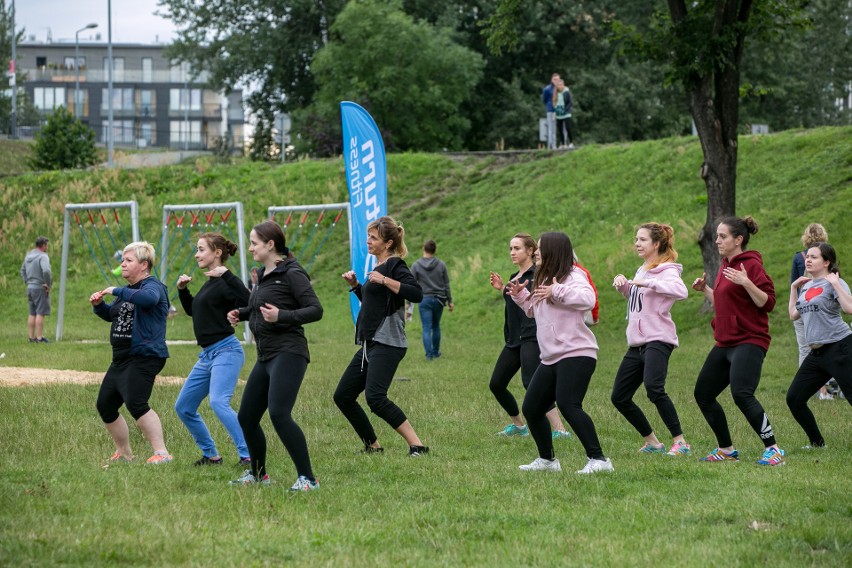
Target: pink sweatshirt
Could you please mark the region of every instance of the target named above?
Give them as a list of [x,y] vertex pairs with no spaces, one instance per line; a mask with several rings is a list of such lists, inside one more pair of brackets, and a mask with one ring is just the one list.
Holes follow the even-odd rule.
[[594,335],[584,322],[584,313],[595,306],[595,294],[584,272],[575,268],[564,281],[553,285],[551,301],[536,301],[528,290],[524,289],[514,301],[522,308],[528,317],[534,317],[536,321],[538,342],[541,353],[542,364],[550,365],[569,357],[586,357],[597,358],[598,346]]
[[648,284],[643,287],[628,285],[617,287],[618,291],[628,299],[628,311],[627,342],[630,347],[642,346],[656,340],[678,347],[676,328],[669,311],[676,300],[684,300],[688,295],[688,290],[681,278],[682,264],[667,262],[647,271],[639,267],[633,280],[643,280]]

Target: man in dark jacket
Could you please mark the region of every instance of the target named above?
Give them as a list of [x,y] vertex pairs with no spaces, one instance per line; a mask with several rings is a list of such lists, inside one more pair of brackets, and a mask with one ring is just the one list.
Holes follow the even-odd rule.
[[440,347],[441,336],[440,322],[444,306],[448,307],[449,311],[453,311],[454,307],[451,294],[448,272],[445,263],[434,256],[436,251],[436,243],[432,240],[427,240],[423,246],[423,257],[417,260],[412,266],[411,271],[423,291],[423,299],[419,306],[419,310],[422,326],[422,335],[426,358],[431,360],[441,356]]

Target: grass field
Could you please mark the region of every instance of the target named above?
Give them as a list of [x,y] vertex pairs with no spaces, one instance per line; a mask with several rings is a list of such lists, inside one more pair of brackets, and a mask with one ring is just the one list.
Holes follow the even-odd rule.
[[[651,218],[675,225],[687,281],[700,272],[700,256],[691,239],[704,220],[703,188],[695,175],[701,157],[696,141],[679,139],[624,146],[590,147],[557,157],[540,153],[509,164],[496,159],[455,162],[442,156],[408,155],[389,158],[391,211],[405,221],[412,249],[426,237],[435,238],[450,268],[457,310],[444,316],[444,357],[428,364],[423,357],[417,317],[409,329],[410,350],[390,391],[433,452],[421,459],[408,459],[404,442],[383,423],[373,421],[387,452],[378,456],[357,455],[358,440],[330,398],[340,374],[354,351],[346,285],[337,277],[345,267],[346,239],[331,241],[313,276],[326,316],[307,328],[313,359],[294,414],[306,433],[322,488],[313,494],[288,494],[295,472],[268,421],[270,488],[233,488],[225,483],[240,473],[226,434],[208,408],[201,408],[227,464],[218,468],[192,468],[199,452],[172,410],[179,386],[156,386],[151,404],[160,414],[175,463],[157,468],[139,463],[102,467],[112,447],[94,408],[97,386],[62,385],[0,389],[0,565],[43,565],[548,566],[849,566],[852,562],[852,505],[848,490],[852,444],[849,405],[841,401],[812,403],[830,448],[811,452],[800,449],[807,441],[787,409],[783,397],[795,371],[796,351],[792,327],[783,315],[790,259],[804,224],[818,219],[826,225],[843,262],[852,262],[852,238],[846,205],[852,202],[852,128],[741,139],[739,213],[756,215],[762,227],[754,241],[777,285],[779,306],[771,320],[773,339],[758,394],[788,455],[788,466],[772,469],[756,467],[762,446],[726,393],[721,396],[742,461],[735,464],[703,464],[699,460],[637,455],[641,440],[609,402],[609,390],[624,348],[624,300],[607,285],[613,273],[634,271],[638,263],[630,248],[633,226]],[[488,287],[488,270],[510,271],[505,245],[514,231],[567,230],[600,287],[603,321],[595,330],[602,350],[585,407],[596,423],[604,451],[614,462],[615,473],[583,477],[574,474],[586,461],[576,439],[557,441],[562,474],[524,473],[516,468],[536,457],[532,439],[503,439],[493,435],[508,422],[486,386],[502,342],[502,300]],[[20,177],[4,186],[0,195],[2,238],[0,296],[2,365],[102,371],[109,365],[109,346],[80,340],[106,340],[108,325],[93,316],[82,298],[101,284],[79,249],[69,293],[67,342],[29,346],[23,338],[23,309],[16,271],[31,239],[43,232],[58,244],[63,202],[138,198],[149,235],[156,232],[158,206],[203,197],[219,201],[238,194],[256,220],[268,205],[341,200],[343,172],[339,162],[305,162],[278,168],[260,165],[213,166],[205,164],[143,172],[102,172]],[[674,307],[682,346],[672,355],[668,387],[695,452],[708,452],[716,444],[691,395],[695,377],[712,343],[708,317],[698,315],[698,294]],[[164,375],[185,376],[197,355],[197,346],[173,345]],[[169,324],[169,339],[191,338],[189,318],[179,316]],[[640,392],[636,397],[663,440],[669,437],[652,406]],[[133,449],[144,459],[150,448],[131,425]],[[244,377],[255,360],[249,347]],[[511,386],[518,399],[523,393],[517,379]],[[55,271],[60,251],[52,249]]]

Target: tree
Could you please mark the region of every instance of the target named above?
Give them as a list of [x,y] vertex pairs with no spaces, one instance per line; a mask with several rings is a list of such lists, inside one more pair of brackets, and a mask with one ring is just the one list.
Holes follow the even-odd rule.
[[93,165],[97,162],[97,152],[95,146],[95,132],[74,118],[72,114],[63,107],[58,107],[53,113],[45,125],[36,136],[30,166],[36,170],[50,170],[83,168]]
[[[458,149],[463,147],[463,137],[471,123],[459,109],[481,77],[483,62],[478,54],[453,42],[448,32],[425,23],[417,23],[402,11],[401,3],[395,0],[364,0],[349,3],[339,15],[331,29],[328,44],[318,51],[311,64],[319,89],[308,113],[323,118],[336,117],[340,100],[350,100],[366,106],[382,130],[387,146],[403,150],[433,151],[447,148]],[[302,125],[310,121],[296,115],[294,121]]]
[[[715,245],[716,223],[719,217],[736,214],[736,183],[741,67],[746,38],[750,36],[765,36],[793,27],[802,25],[801,12],[803,0],[768,0],[761,2],[750,0],[696,0],[688,3],[684,0],[667,0],[668,14],[656,14],[648,31],[638,31],[636,27],[622,26],[621,33],[645,59],[666,64],[669,70],[669,79],[681,83],[702,147],[704,162],[699,170],[707,191],[707,217],[698,239],[709,284],[713,284],[721,261]],[[491,49],[498,50],[518,42],[516,25],[523,6],[521,0],[500,0],[500,7],[490,20],[487,32]]]
[[326,42],[329,27],[345,4],[346,0],[254,0],[249,4],[241,0],[218,0],[214,2],[199,2],[195,0],[160,0],[162,14],[177,26],[177,39],[166,53],[178,60],[189,62],[194,69],[209,71],[211,87],[228,91],[239,85],[251,85],[251,92],[246,101],[251,111],[285,112],[306,106],[312,101],[315,89],[310,63],[316,51]]
[[[10,40],[12,35],[11,8],[7,9],[5,0],[0,0],[0,62],[2,62],[2,69],[0,69],[0,132],[11,132],[11,116],[12,98],[6,94],[7,89],[11,89],[10,81],[5,72],[5,63],[11,60],[11,44]],[[26,95],[25,91],[21,86],[26,76],[18,71],[16,75],[16,80],[19,87],[17,93],[16,109],[18,126],[30,126],[38,124],[40,117],[38,111]],[[18,44],[24,39],[25,29],[18,29],[15,40]]]

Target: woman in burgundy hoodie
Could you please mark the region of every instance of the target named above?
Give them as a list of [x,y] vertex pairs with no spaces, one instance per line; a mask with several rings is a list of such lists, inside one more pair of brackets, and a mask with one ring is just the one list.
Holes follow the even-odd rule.
[[706,273],[694,281],[693,288],[704,293],[705,298],[713,305],[715,313],[712,323],[716,343],[709,354],[698,377],[694,391],[696,401],[717,439],[718,447],[700,460],[709,462],[738,461],[738,454],[732,443],[725,413],[716,398],[730,384],[733,399],[765,446],[765,452],[757,464],[771,466],[784,464],[784,451],[778,448],[772,428],[762,406],[754,395],[759,382],[762,364],[770,343],[768,314],[775,306],[775,294],[773,282],[764,269],[760,252],[746,250],[750,236],[759,230],[753,218],[726,217],[721,220],[717,228],[716,245],[723,259],[713,288],[707,285]]

